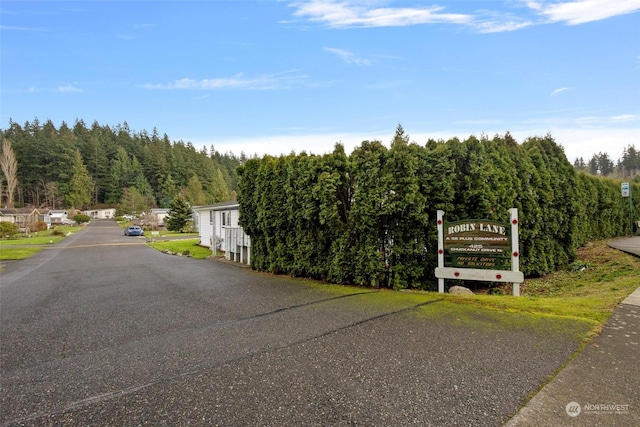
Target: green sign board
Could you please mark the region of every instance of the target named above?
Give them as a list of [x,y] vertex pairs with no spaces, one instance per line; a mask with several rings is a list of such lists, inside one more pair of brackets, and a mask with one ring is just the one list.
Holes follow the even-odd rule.
[[511,240],[509,224],[490,220],[464,220],[444,224],[444,251],[446,267],[457,267],[499,270],[511,268]]

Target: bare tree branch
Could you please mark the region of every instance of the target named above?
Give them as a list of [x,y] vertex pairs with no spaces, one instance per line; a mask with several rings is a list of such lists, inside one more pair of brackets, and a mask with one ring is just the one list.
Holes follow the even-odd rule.
[[13,207],[13,194],[17,186],[18,181],[17,176],[17,161],[9,140],[3,138],[2,147],[2,153],[0,156],[0,166],[7,182],[7,204],[9,207]]

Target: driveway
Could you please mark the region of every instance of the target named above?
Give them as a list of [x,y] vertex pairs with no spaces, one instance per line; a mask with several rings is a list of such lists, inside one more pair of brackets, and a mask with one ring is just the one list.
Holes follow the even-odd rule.
[[315,284],[257,273],[225,263],[165,255],[146,246],[144,238],[126,237],[113,222],[95,222],[77,235],[26,260],[7,265],[0,279],[0,425],[214,425],[235,426],[364,425],[371,426],[434,425],[491,426],[502,425],[568,360],[591,325],[581,321],[471,309],[441,299],[437,294],[413,294]]

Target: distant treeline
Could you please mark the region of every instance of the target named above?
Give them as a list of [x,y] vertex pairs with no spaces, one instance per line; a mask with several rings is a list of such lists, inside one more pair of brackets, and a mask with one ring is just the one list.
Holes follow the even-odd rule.
[[[244,159],[244,155],[238,157],[230,153],[221,154],[212,147],[209,151],[205,148],[198,150],[189,142],[170,141],[166,134],[160,136],[155,128],[150,135],[147,131],[133,132],[126,123],[113,127],[94,123],[89,127],[81,120],[76,120],[72,128],[64,122],[58,128],[49,120],[42,124],[37,118],[20,126],[11,120],[7,129],[0,129],[0,139],[9,140],[18,164],[18,184],[13,199],[16,205],[46,206],[52,208],[72,207],[81,208],[98,205],[118,205],[122,213],[139,212],[151,207],[166,207],[180,193],[192,205],[203,205],[233,198],[237,189],[236,169]],[[88,174],[88,179],[74,179],[74,171]],[[78,188],[77,181],[90,188]],[[87,193],[90,197],[79,197],[77,193]]]
[[635,145],[628,145],[623,151],[622,157],[618,159],[617,163],[613,161],[609,154],[605,152],[601,152],[594,154],[590,160],[586,163],[583,157],[577,158],[574,163],[574,167],[579,170],[595,175],[615,177],[623,179],[631,179],[640,182],[640,151],[636,150]]
[[[348,156],[339,143],[333,153],[320,156],[304,154],[250,159],[239,168],[239,186],[240,222],[251,237],[253,267],[259,270],[321,279],[337,283],[352,283],[376,287],[435,289],[434,269],[437,261],[436,210],[444,209],[447,221],[481,218],[509,222],[508,208],[515,207],[520,210],[521,268],[526,276],[543,275],[575,260],[577,248],[589,241],[623,235],[628,231],[629,217],[628,199],[621,198],[620,181],[577,172],[551,136],[530,138],[519,144],[510,135],[442,141],[429,140],[425,145],[412,144],[400,125],[389,149],[379,141],[365,141]],[[636,216],[640,213],[640,196],[634,198]],[[640,195],[640,184],[633,184],[633,192]]]

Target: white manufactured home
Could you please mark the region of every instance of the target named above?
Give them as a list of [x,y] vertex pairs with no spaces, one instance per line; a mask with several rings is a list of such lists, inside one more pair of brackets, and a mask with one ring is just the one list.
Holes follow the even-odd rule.
[[51,226],[52,225],[58,225],[67,223],[69,221],[68,216],[68,212],[65,210],[49,210],[48,213],[50,217]]
[[96,209],[83,210],[82,213],[88,216],[92,219],[111,219],[115,218],[116,212],[116,208],[94,208]]
[[42,213],[38,210],[33,208],[23,208],[19,209],[11,208],[2,208],[0,211],[0,222],[8,222],[17,224],[19,228],[24,229],[28,227],[30,223],[38,221],[43,221],[50,225],[50,219],[47,210],[43,210]]
[[250,264],[250,239],[239,224],[239,204],[235,201],[223,202],[212,205],[194,207],[193,209],[197,226],[199,231],[200,245],[216,251],[221,251],[225,253],[225,258],[229,260],[236,261],[245,264]]
[[169,215],[170,208],[154,208],[149,211],[144,213],[144,222],[151,226],[154,230],[158,228],[163,228],[165,225],[165,220]]

